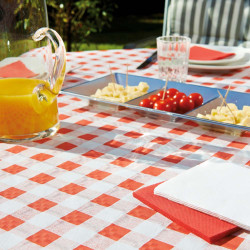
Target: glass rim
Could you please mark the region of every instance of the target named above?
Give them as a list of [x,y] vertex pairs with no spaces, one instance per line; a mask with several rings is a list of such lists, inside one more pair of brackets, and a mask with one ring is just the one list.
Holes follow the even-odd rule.
[[168,36],[167,35],[165,36],[160,36],[156,38],[157,41],[166,42],[177,42],[182,41],[182,42],[184,41],[191,42],[191,38],[187,36],[172,35]]

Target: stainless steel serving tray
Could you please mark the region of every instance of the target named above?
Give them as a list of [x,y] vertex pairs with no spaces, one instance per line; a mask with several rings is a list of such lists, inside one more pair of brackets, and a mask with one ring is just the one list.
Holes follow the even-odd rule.
[[[84,81],[73,87],[66,88],[60,93],[72,95],[89,100],[89,105],[93,105],[102,110],[113,110],[114,112],[125,108],[135,110],[143,115],[154,119],[158,119],[175,122],[186,120],[191,120],[201,125],[205,129],[229,133],[234,135],[238,135],[243,131],[250,131],[250,127],[241,126],[198,118],[196,117],[198,113],[204,114],[206,113],[210,113],[211,109],[215,108],[221,104],[221,100],[219,98],[218,89],[224,97],[226,90],[183,83],[173,82],[168,82],[167,88],[175,88],[188,95],[195,92],[200,93],[203,97],[204,100],[203,105],[185,114],[180,114],[158,110],[141,107],[139,105],[140,101],[150,95],[157,92],[164,87],[165,83],[163,80],[132,75],[128,75],[128,85],[133,86],[138,85],[140,81],[147,82],[149,86],[149,90],[147,94],[138,98],[132,100],[125,103],[118,103],[96,98],[90,96],[95,93],[98,88],[102,89],[104,87],[110,82],[112,82],[112,75],[108,75],[89,82]],[[244,93],[233,91],[229,91],[227,98],[227,103],[235,103],[240,110],[245,105],[250,106],[250,96],[248,93]],[[116,83],[126,86],[126,74],[114,73]]]

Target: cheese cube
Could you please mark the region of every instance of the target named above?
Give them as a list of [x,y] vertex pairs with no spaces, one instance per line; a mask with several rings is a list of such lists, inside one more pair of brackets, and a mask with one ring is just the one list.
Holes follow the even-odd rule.
[[233,103],[228,103],[228,105],[231,111],[235,111],[238,110],[237,106]]
[[246,117],[244,118],[243,118],[239,124],[239,125],[246,126],[250,127],[250,117]]
[[143,92],[147,92],[149,88],[148,84],[144,82],[140,82],[138,86],[138,89]]
[[244,111],[248,114],[250,114],[250,106],[243,106],[243,111]]

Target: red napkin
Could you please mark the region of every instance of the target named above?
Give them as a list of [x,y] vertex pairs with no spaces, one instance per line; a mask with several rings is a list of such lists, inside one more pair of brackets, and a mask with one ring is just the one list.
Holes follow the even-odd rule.
[[210,243],[213,243],[218,240],[236,231],[240,230],[240,228],[232,224],[219,219],[210,215],[203,213],[180,204],[169,200],[163,197],[154,194],[154,188],[161,183],[142,188],[134,192],[133,196],[142,202],[156,211],[162,214],[171,220],[184,227],[193,233]]
[[17,61],[15,62],[2,67],[0,67],[0,77],[4,78],[5,77],[11,77],[15,78],[19,77],[24,78],[31,78],[38,75],[28,69],[25,65],[25,64],[20,61]]
[[192,46],[190,49],[190,54],[189,59],[192,60],[208,61],[209,60],[218,60],[222,59],[235,55],[235,53],[227,53],[219,51],[206,48],[198,46]]

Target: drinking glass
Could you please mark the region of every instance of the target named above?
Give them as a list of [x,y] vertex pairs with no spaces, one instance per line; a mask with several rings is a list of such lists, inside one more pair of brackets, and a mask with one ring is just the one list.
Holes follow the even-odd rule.
[[66,57],[65,48],[62,40],[56,31],[48,28],[48,18],[45,0],[12,0],[12,1],[0,1],[0,140],[7,142],[17,142],[25,140],[31,140],[54,135],[59,128],[59,123],[57,101],[57,97],[62,85],[64,79],[66,63]]
[[190,45],[191,39],[187,37],[183,36],[163,36],[157,38],[157,54],[158,58],[159,76],[162,79],[166,80],[167,77],[169,80],[179,82],[185,82],[187,77],[188,69],[188,65]]

